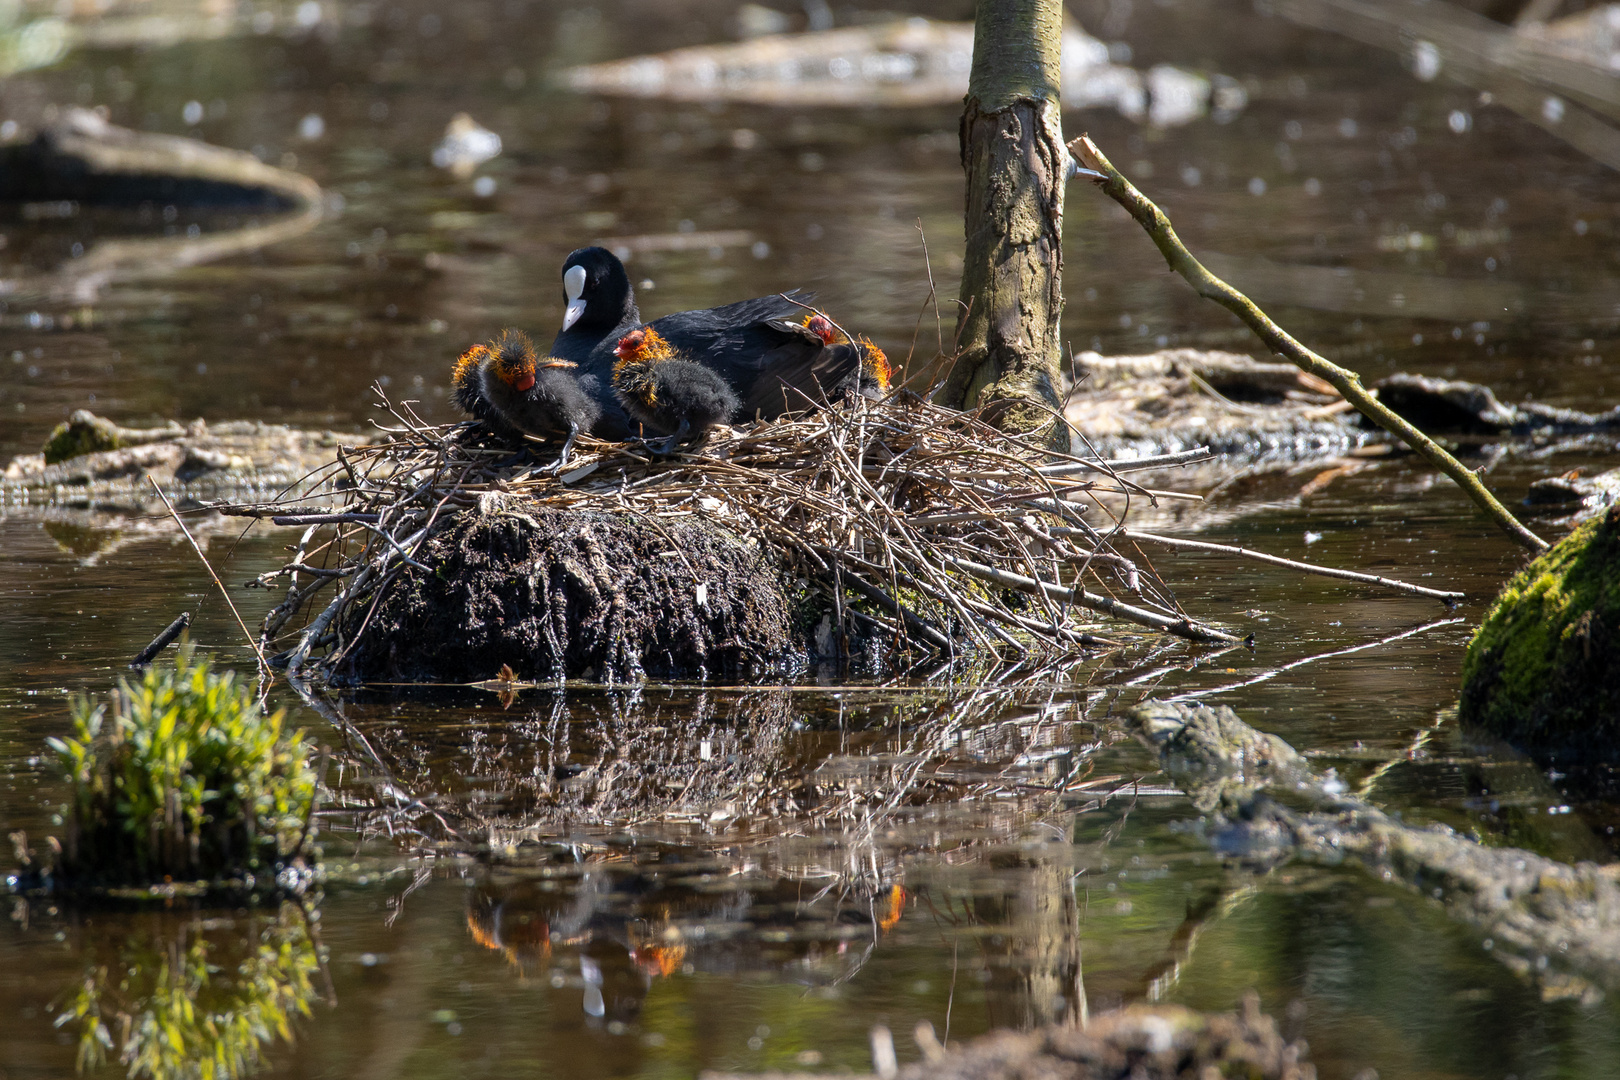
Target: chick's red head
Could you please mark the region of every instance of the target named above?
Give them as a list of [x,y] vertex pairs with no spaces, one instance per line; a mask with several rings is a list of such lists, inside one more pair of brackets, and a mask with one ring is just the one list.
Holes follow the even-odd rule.
[[821,339],[823,343],[829,345],[834,343],[838,336],[838,332],[830,320],[819,314],[809,317],[806,323],[807,328]]
[[627,360],[636,358],[645,347],[647,330],[639,328],[629,332],[620,339],[615,347],[615,355],[621,359]]
[[664,338],[653,327],[640,327],[631,331],[621,338],[615,348],[615,354],[621,361],[638,362],[656,362],[674,357],[674,350]]
[[508,329],[503,331],[493,348],[495,356],[494,372],[498,378],[519,392],[526,392],[534,386],[537,358],[533,345],[527,336],[520,331]]

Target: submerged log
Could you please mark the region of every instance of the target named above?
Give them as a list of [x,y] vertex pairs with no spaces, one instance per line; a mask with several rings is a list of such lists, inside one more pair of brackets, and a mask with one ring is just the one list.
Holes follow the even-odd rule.
[[1571,977],[1548,969],[1548,959],[1577,968],[1582,976],[1611,989],[1620,985],[1620,871],[1584,861],[1570,866],[1519,848],[1487,847],[1442,825],[1419,828],[1406,824],[1355,795],[1332,774],[1320,774],[1283,739],[1254,730],[1231,710],[1151,701],[1129,713],[1128,722],[1136,736],[1159,753],[1160,765],[1210,819],[1199,830],[1220,854],[1266,871],[1294,859],[1326,866],[1358,865],[1385,881],[1397,881],[1441,899],[1449,913],[1488,932],[1496,943],[1492,955],[1520,973],[1547,980]]
[[694,520],[659,523],[636,515],[545,509],[527,500],[490,496],[424,545],[372,604],[354,604],[341,627],[342,637],[355,643],[334,671],[339,682],[464,682],[470,673],[494,677],[505,664],[520,678],[539,680],[574,678],[632,681],[647,677],[744,679],[765,677],[803,663],[807,655],[779,563],[710,522]]
[[89,304],[113,280],[152,278],[301,235],[319,223],[326,203],[320,186],[305,176],[260,162],[254,155],[179,136],[136,131],[111,124],[99,112],[75,107],[51,109],[52,119],[31,138],[0,143],[0,203],[135,209],[143,205],[184,207],[189,214],[209,215],[209,227],[197,234],[186,228],[173,236],[108,235],[104,224],[82,255],[43,272],[25,271],[0,283],[11,301],[40,300]]
[[151,493],[144,478],[149,474],[173,495],[198,499],[241,498],[278,492],[332,460],[333,451],[355,436],[251,421],[208,423],[200,419],[183,426],[173,422],[154,428],[127,428],[85,410],[77,410],[50,435],[41,453],[16,456],[0,473],[0,506],[81,504],[90,503],[147,509]]
[[320,187],[304,176],[265,164],[249,153],[213,146],[191,138],[131,130],[113,125],[97,112],[70,106],[31,140],[0,146],[0,201],[21,202],[68,200],[101,206],[137,206],[145,202],[275,212],[302,210],[321,204]]
[[1375,384],[1380,400],[1406,419],[1426,430],[1490,435],[1511,434],[1523,436],[1539,432],[1562,434],[1598,433],[1620,428],[1620,406],[1598,414],[1528,402],[1507,405],[1499,400],[1489,386],[1461,380],[1449,380],[1399,372]]

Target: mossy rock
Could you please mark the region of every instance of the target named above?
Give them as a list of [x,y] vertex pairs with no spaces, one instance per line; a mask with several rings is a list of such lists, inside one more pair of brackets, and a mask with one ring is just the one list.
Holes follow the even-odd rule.
[[1519,573],[1502,590],[1470,644],[1464,663],[1461,720],[1499,735],[1538,759],[1578,755],[1620,761],[1620,508],[1619,504],[1585,523]]
[[85,410],[76,410],[67,421],[58,425],[51,433],[43,447],[43,454],[47,466],[88,454],[121,449],[125,444],[116,425]]

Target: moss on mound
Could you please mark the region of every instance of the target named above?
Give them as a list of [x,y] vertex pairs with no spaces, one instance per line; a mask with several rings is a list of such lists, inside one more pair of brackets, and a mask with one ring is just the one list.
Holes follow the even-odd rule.
[[43,455],[47,465],[54,464],[84,455],[121,449],[125,444],[117,426],[110,421],[79,409],[69,419],[54,428],[43,447]]
[[1538,758],[1573,753],[1620,758],[1620,504],[1584,524],[1514,577],[1502,590],[1470,644],[1464,665],[1461,719],[1507,739]]

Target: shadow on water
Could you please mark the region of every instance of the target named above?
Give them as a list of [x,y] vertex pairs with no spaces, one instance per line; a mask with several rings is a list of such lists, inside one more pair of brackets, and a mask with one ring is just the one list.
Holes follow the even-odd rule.
[[[395,696],[380,688],[312,710],[279,686],[271,693],[340,758],[323,820],[328,876],[317,922],[295,913],[77,914],[19,902],[0,931],[0,1068],[9,1077],[66,1075],[81,1047],[80,1002],[99,1002],[111,1075],[126,1039],[188,999],[256,1028],[227,1049],[275,1076],[690,1075],[703,1068],[868,1069],[867,1030],[879,1020],[903,1037],[921,1019],[951,1039],[1151,998],[1227,1010],[1252,986],[1329,1077],[1422,1075],[1616,1076],[1615,1008],[1572,983],[1520,978],[1435,903],[1349,871],[1286,868],[1259,880],[1222,866],[1186,827],[1193,812],[1111,717],[1145,695],[1199,694],[1282,736],[1379,803],[1415,818],[1566,859],[1609,857],[1616,800],[1566,796],[1567,782],[1458,735],[1449,713],[1469,628],[1518,557],[1452,490],[1403,457],[1253,469],[1180,514],[1176,527],[1296,557],[1465,590],[1464,622],[1431,626],[1439,607],[1179,553],[1153,559],[1189,610],[1258,626],[1255,650],[1106,653],[1039,685],[842,686],[831,672],[800,688],[571,687],[523,693],[506,710],[490,695]],[[561,315],[556,271],[567,251],[592,239],[637,238],[630,265],[650,315],[801,285],[895,356],[933,353],[920,220],[940,295],[954,294],[961,205],[954,106],[845,110],[575,97],[550,82],[566,67],[733,39],[738,4],[638,0],[549,5],[278,5],[161,49],[109,38],[0,86],[7,115],[30,121],[50,102],[108,105],[113,124],[205,139],[308,174],[332,195],[317,226],[271,245],[107,282],[91,304],[17,289],[0,296],[0,454],[32,452],[71,409],[88,407],[123,422],[258,417],[363,431],[374,378],[442,422],[450,361],[468,342],[515,323],[546,337]],[[1173,216],[1183,237],[1304,340],[1372,379],[1398,368],[1493,383],[1504,398],[1603,408],[1614,400],[1616,174],[1466,80],[1417,78],[1409,55],[1228,4],[1080,2],[1072,13],[1139,71],[1161,62],[1239,79],[1247,107],[1165,133],[1108,110],[1067,114]],[[63,792],[41,759],[43,739],[66,729],[64,690],[103,690],[132,653],[183,608],[204,646],[250,668],[239,634],[191,553],[156,518],[23,513],[0,508],[0,817],[39,845]],[[1066,339],[1114,354],[1174,345],[1251,349],[1242,331],[1169,278],[1136,227],[1079,188],[1068,199]],[[1,222],[0,279],[37,278],[108,242],[186,241],[211,225],[155,204],[146,218],[37,208]],[[232,586],[280,564],[289,536],[228,529],[202,539]],[[463,109],[502,138],[503,152],[463,179],[430,163],[446,124]],[[1532,479],[1606,458],[1550,442],[1491,470],[1491,485],[1516,503]],[[960,20],[970,3],[885,5]],[[279,598],[238,593],[250,624]]]

